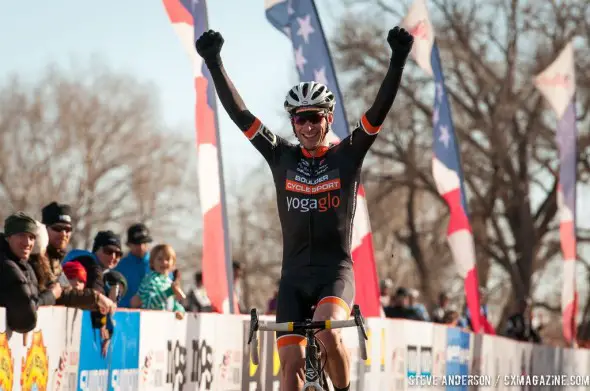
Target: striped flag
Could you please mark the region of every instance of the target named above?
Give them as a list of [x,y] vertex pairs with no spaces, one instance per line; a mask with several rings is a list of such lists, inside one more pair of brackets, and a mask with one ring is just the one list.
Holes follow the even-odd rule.
[[552,64],[533,79],[535,86],[547,100],[558,118],[556,137],[559,151],[560,167],[557,199],[560,222],[560,237],[562,253],[564,260],[562,294],[562,325],[564,338],[570,343],[575,342],[576,334],[577,295],[576,290],[575,268],[577,256],[576,229],[576,185],[577,147],[577,134],[575,104],[575,75],[573,46],[570,41]]
[[217,312],[230,313],[238,313],[238,308],[233,291],[233,273],[230,252],[221,151],[218,147],[219,135],[214,86],[209,72],[201,57],[196,53],[195,40],[208,29],[206,0],[162,0],[172,25],[193,65],[194,83],[196,94],[195,117],[198,158],[198,176],[200,203],[203,217],[203,255],[202,262],[203,282],[213,307]]
[[473,237],[468,215],[459,147],[455,134],[450,107],[447,96],[438,47],[435,41],[434,32],[429,16],[425,0],[415,0],[401,26],[406,29],[414,36],[415,40],[411,54],[416,63],[427,73],[434,78],[435,88],[433,114],[433,153],[432,172],[439,193],[445,201],[450,211],[450,217],[447,232],[447,237],[452,255],[460,275],[464,280],[464,287],[467,305],[471,316],[471,324],[473,331],[477,333],[486,321],[482,316],[479,303],[478,280],[475,259],[475,250]]
[[[266,16],[271,24],[290,38],[294,49],[295,63],[301,81],[316,81],[326,85],[335,94],[337,103],[335,109],[332,130],[329,134],[330,142],[336,143],[348,136],[350,132],[343,105],[343,100],[338,85],[328,46],[315,5],[313,0],[265,0]],[[351,243],[356,292],[355,303],[359,305],[365,316],[381,316],[380,295],[373,246],[371,230],[364,188],[361,184],[358,190],[356,212],[354,218],[352,239]]]

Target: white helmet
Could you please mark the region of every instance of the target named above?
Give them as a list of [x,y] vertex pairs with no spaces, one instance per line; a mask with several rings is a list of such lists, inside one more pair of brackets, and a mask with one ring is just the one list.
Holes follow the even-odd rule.
[[291,114],[297,109],[303,107],[324,108],[332,112],[336,103],[334,94],[323,84],[313,81],[308,82],[302,82],[292,88],[288,93],[285,99],[284,106],[285,110]]

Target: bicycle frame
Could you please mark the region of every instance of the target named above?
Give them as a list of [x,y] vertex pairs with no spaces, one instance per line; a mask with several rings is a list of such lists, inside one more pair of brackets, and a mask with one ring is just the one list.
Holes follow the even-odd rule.
[[367,354],[365,341],[368,339],[363,319],[358,305],[353,305],[353,319],[340,321],[336,320],[318,321],[293,322],[277,323],[273,322],[259,323],[258,314],[256,309],[251,309],[251,317],[248,343],[251,347],[254,341],[254,349],[250,348],[250,354],[252,361],[255,365],[259,365],[258,342],[258,331],[304,331],[307,344],[305,350],[305,365],[304,369],[305,377],[305,381],[302,391],[328,391],[322,387],[328,385],[321,367],[320,350],[316,342],[315,332],[328,329],[333,329],[349,327],[356,327],[358,331],[359,345],[362,360],[367,360]]

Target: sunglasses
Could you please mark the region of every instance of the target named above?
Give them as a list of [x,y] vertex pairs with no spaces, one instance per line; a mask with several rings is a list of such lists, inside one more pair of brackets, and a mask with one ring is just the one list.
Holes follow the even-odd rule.
[[292,119],[295,124],[299,125],[303,125],[308,121],[313,124],[319,124],[325,116],[324,114],[318,113],[307,113],[305,114],[298,114],[293,116]]
[[108,247],[103,247],[102,250],[106,255],[111,256],[114,254],[118,257],[120,258],[122,255],[122,251],[120,251],[120,250]]
[[64,232],[69,233],[72,231],[72,227],[68,226],[50,226],[50,229],[55,232],[59,233]]

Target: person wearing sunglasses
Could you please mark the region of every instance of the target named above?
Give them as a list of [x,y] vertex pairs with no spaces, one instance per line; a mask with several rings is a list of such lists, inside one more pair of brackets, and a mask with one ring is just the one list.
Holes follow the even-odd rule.
[[73,226],[72,211],[69,205],[53,202],[42,208],[42,223],[39,223],[39,232],[38,237],[45,239],[38,241],[34,247],[38,249],[31,255],[30,262],[36,274],[40,291],[59,284],[61,288],[61,294],[57,299],[55,305],[107,312],[113,307],[114,303],[103,294],[91,288],[74,289],[69,282],[61,265],[65,257],[70,240]]
[[[314,81],[299,83],[288,91],[283,104],[300,145],[295,145],[271,132],[257,117],[248,110],[225,70],[220,55],[224,40],[220,33],[212,30],[203,33],[196,42],[196,50],[208,68],[220,101],[232,120],[262,155],[270,166],[276,189],[278,210],[284,239],[282,269],[278,292],[276,321],[302,321],[312,316],[314,320],[347,319],[351,312],[355,291],[351,252],[352,225],[362,164],[392,106],[400,84],[405,63],[413,45],[413,36],[403,29],[395,27],[388,32],[387,41],[392,52],[386,75],[371,107],[365,112],[350,135],[337,144],[330,143],[330,131],[334,118],[335,96],[324,84]],[[291,333],[277,333],[282,380],[285,390],[299,390],[303,384],[303,348],[304,336]],[[317,334],[327,352],[327,370],[336,391],[346,391],[350,388],[349,359],[339,333],[329,330]]]

